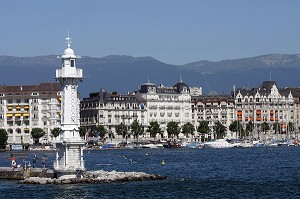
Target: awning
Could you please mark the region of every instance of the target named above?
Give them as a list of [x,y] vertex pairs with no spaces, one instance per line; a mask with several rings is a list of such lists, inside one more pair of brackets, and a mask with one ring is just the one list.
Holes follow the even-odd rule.
[[7,109],[12,110],[14,108],[12,106],[8,106]]
[[21,116],[21,114],[20,113],[16,113],[15,116]]
[[29,106],[24,106],[24,109],[29,109]]
[[21,109],[21,106],[16,106],[16,109]]
[[9,117],[13,116],[13,114],[9,113],[6,115]]
[[29,116],[29,113],[24,113],[23,116]]

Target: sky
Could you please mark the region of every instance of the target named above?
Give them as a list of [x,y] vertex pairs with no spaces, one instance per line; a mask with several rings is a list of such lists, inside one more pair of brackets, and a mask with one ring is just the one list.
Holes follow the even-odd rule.
[[0,0],[0,55],[21,56],[60,55],[66,47],[65,38],[69,30],[72,41],[72,47],[77,55],[95,57],[99,58],[110,55],[128,55],[136,57],[150,56],[165,63],[179,65],[201,60],[218,61],[229,59],[235,59],[275,53],[290,54],[298,54],[300,50],[300,0],[294,0],[80,0],[50,0],[46,1],[34,0]]

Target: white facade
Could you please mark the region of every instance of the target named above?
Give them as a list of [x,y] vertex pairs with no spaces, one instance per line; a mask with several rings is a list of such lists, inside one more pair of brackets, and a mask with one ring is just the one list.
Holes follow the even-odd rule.
[[193,97],[192,100],[192,121],[191,123],[195,126],[196,130],[200,122],[203,121],[207,121],[210,129],[210,133],[206,135],[205,134],[205,138],[215,138],[215,133],[213,130],[214,125],[215,127],[215,122],[220,121],[222,125],[226,127],[226,137],[228,138],[232,138],[235,136],[230,132],[229,128],[230,124],[235,120],[235,113],[234,98],[230,96],[220,96],[216,95],[218,96],[203,96]]
[[[274,81],[268,81],[263,83],[261,87],[250,89],[246,88],[235,91],[235,109],[236,111],[235,118],[242,123],[244,127],[251,121],[254,125],[255,129],[252,136],[261,139],[271,139],[275,137],[275,130],[271,124],[277,123],[280,125],[279,129],[282,133],[286,134],[288,124],[292,124],[293,126],[297,124],[296,111],[296,107],[294,99],[291,90],[287,89],[279,89]],[[265,134],[261,128],[263,122],[267,122],[270,126],[270,130]]]
[[174,122],[178,123],[179,127],[180,127],[186,123],[191,121],[192,117],[191,110],[191,97],[189,87],[181,81],[172,87],[157,86],[153,84],[149,83],[142,85],[140,91],[143,97],[146,101],[146,118],[148,125],[152,122],[157,121],[160,125],[160,127],[163,133],[163,137],[167,138],[167,134],[166,131],[168,122]]
[[139,93],[123,95],[115,93],[111,94],[103,90],[97,93],[91,93],[89,98],[84,98],[81,102],[80,106],[81,112],[81,126],[86,127],[90,132],[97,126],[102,125],[106,127],[110,134],[108,136],[110,137],[112,133],[115,138],[123,139],[121,135],[117,135],[115,127],[121,123],[125,124],[129,128],[133,121],[136,120],[145,127],[147,126],[147,122],[145,118],[145,111],[144,99],[141,98]]
[[64,52],[62,56],[58,57],[62,59],[62,68],[56,70],[56,78],[60,83],[62,91],[62,104],[61,131],[56,141],[57,152],[56,153],[56,159],[54,163],[54,168],[56,172],[58,177],[63,178],[70,178],[81,177],[82,173],[85,169],[83,157],[83,146],[85,145],[85,141],[80,138],[79,131],[80,122],[79,111],[79,103],[77,90],[78,84],[83,78],[83,74],[81,69],[76,68],[76,60],[81,57],[75,55],[73,50],[70,47],[70,40],[69,35],[67,39],[68,48]]
[[40,143],[47,144],[52,142],[51,130],[60,127],[60,115],[61,111],[60,96],[60,88],[58,83],[42,83],[38,85],[3,86],[0,86],[0,127],[6,130],[8,134],[8,144],[20,144],[24,143],[33,144],[30,133],[33,128],[40,128],[44,130],[45,134],[40,140]]
[[192,117],[191,110],[191,97],[188,86],[181,81],[172,87],[157,86],[153,84],[149,83],[141,85],[141,89],[135,93],[126,95],[114,94],[110,94],[105,91],[101,91],[97,93],[91,93],[89,98],[84,98],[81,102],[80,109],[81,107],[81,124],[89,129],[91,129],[99,125],[107,126],[108,132],[114,134],[114,138],[122,138],[116,134],[115,127],[121,123],[125,124],[128,128],[135,119],[144,127],[144,135],[142,136],[149,138],[150,134],[146,131],[151,121],[157,121],[160,125],[162,131],[162,135],[157,135],[157,139],[162,136],[167,137],[166,130],[168,122],[177,122],[180,127],[186,123],[191,121]]

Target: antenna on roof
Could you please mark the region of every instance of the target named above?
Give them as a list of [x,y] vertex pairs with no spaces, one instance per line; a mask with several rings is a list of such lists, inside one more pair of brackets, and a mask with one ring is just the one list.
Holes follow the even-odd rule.
[[180,83],[184,82],[182,81],[182,77],[180,73]]
[[269,78],[270,80],[268,81],[273,81],[271,80],[272,78],[272,74],[270,70],[269,74]]

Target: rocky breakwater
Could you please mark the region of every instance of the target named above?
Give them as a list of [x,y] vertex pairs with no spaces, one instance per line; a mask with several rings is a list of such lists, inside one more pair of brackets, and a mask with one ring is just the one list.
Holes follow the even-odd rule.
[[87,183],[102,183],[123,182],[135,181],[156,180],[161,180],[166,179],[166,177],[159,175],[152,174],[148,174],[143,172],[122,172],[112,171],[110,172],[106,171],[101,170],[97,171],[88,171],[84,172],[83,177],[84,178],[72,178],[62,179],[50,178],[30,177],[20,181],[20,183],[25,184],[66,184]]

